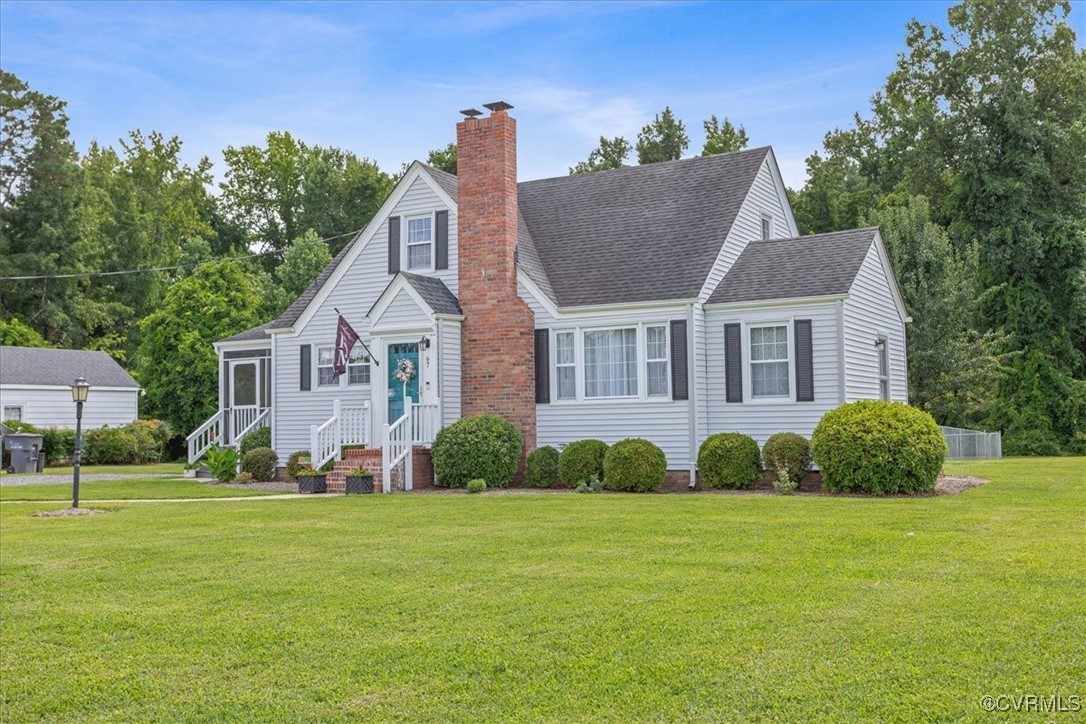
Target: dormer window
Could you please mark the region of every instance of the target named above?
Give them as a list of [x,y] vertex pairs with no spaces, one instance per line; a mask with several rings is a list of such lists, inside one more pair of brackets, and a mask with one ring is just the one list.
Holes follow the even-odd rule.
[[433,248],[433,225],[431,214],[407,219],[407,270],[428,270],[432,268]]
[[761,217],[761,239],[766,240],[771,239],[773,235],[773,216],[764,213]]

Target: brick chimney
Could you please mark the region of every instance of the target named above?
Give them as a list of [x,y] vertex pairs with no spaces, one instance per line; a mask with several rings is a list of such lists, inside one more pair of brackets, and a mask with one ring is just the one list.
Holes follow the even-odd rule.
[[474,117],[478,111],[465,112],[467,118],[457,124],[458,228],[458,297],[465,317],[462,330],[462,409],[464,417],[493,412],[509,419],[523,433],[525,455],[536,447],[536,414],[534,384],[534,314],[517,293],[516,249],[518,238],[518,207],[516,141],[516,121],[506,112],[512,107],[502,101],[485,105],[493,112],[488,117]]

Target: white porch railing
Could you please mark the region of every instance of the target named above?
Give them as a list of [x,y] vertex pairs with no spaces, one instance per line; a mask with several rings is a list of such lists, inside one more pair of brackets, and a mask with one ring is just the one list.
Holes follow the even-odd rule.
[[340,405],[340,436],[342,445],[361,445],[368,446],[370,442],[370,404],[368,401],[358,405]]
[[231,444],[236,444],[241,437],[252,429],[255,422],[268,408],[262,408],[255,405],[249,406],[250,405],[235,407],[230,409],[230,439]]
[[213,415],[187,437],[188,453],[188,461],[190,465],[203,456],[205,452],[218,442],[222,441],[223,435],[223,425],[224,415],[222,409]]
[[424,403],[419,402],[412,405],[412,439],[414,444],[425,445],[431,444],[441,427],[440,412],[440,402]]
[[343,445],[370,445],[370,405],[367,401],[359,405],[344,405],[336,399],[333,403],[333,416],[320,425],[311,425],[310,442],[311,465],[318,469],[332,459],[340,459]]
[[410,490],[412,486],[413,431],[414,405],[410,397],[405,397],[404,404],[405,413],[397,420],[390,424],[386,424],[382,457],[382,490],[386,493],[391,492],[391,473],[400,463],[404,462],[404,474],[402,478],[405,490]]
[[[257,429],[269,426],[271,409],[265,407],[252,421],[249,425],[239,431],[232,434],[230,444],[240,449],[240,444],[243,438]],[[232,429],[237,431],[237,428]]]

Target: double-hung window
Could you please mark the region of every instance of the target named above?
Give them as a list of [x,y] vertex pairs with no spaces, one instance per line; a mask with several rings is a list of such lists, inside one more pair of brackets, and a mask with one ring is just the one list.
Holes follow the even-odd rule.
[[878,372],[880,399],[884,401],[890,401],[889,362],[887,338],[881,337],[877,341],[875,346],[878,359]]
[[638,391],[637,327],[617,329],[593,330],[584,332],[584,352],[585,398],[637,397]]
[[407,219],[407,266],[408,270],[430,269],[432,265],[433,237],[432,217],[429,215]]
[[338,381],[335,377],[334,370],[335,349],[333,346],[317,347],[317,383],[318,387],[338,386]]
[[751,395],[752,399],[786,398],[790,396],[790,384],[788,326],[784,325],[750,327],[749,331]]
[[648,396],[667,396],[669,392],[667,327],[660,324],[660,326],[649,326],[645,328],[646,337],[645,342],[646,358]]
[[370,359],[361,344],[356,344],[349,355],[347,368],[349,385],[360,385],[369,384],[371,380],[370,365]]
[[773,238],[773,216],[764,213],[761,217],[761,237],[764,241]]
[[558,400],[571,400],[576,399],[576,366],[575,333],[570,331],[556,333],[555,338],[556,347],[557,395]]

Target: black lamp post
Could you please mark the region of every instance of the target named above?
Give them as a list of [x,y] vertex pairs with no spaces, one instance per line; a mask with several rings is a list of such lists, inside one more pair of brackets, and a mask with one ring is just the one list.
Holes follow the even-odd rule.
[[90,386],[83,377],[78,377],[71,386],[72,398],[76,405],[76,433],[73,457],[74,466],[73,471],[73,497],[72,508],[78,508],[79,498],[79,487],[81,456],[81,422],[83,405],[87,400]]

